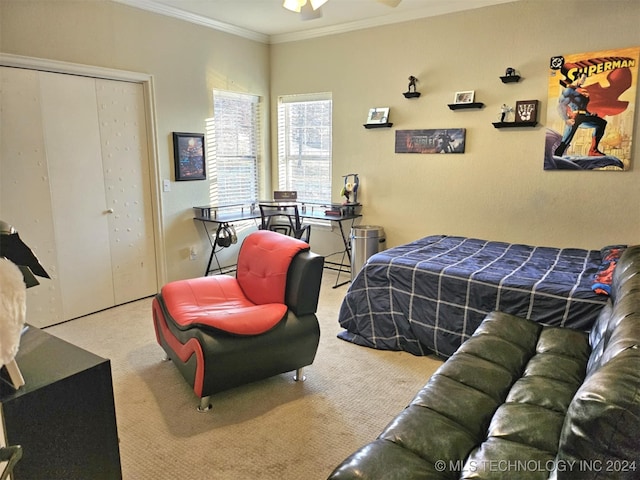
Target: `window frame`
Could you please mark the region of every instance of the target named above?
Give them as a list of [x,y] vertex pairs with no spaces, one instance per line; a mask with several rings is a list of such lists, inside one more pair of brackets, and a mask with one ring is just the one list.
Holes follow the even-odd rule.
[[[283,95],[278,97],[277,110],[277,125],[278,189],[283,190],[293,190],[298,192],[298,201],[307,203],[332,204],[332,175],[333,161],[332,156],[333,104],[332,93],[326,92],[309,94]],[[296,107],[300,107],[304,110],[314,108],[325,111],[321,113],[320,123],[309,121],[315,119],[304,117],[303,125],[292,126],[292,117],[297,115],[291,111]],[[296,178],[291,169],[298,168],[302,169],[301,175]],[[294,145],[298,148],[298,154],[290,152]],[[308,112],[302,112],[303,117]]]
[[[209,183],[209,198],[210,204],[229,210],[256,203],[260,193],[259,189],[262,169],[262,149],[261,120],[262,98],[258,95],[217,89],[213,89],[212,96],[213,116],[205,120],[207,152],[207,164]],[[238,111],[220,113],[223,101],[238,102]],[[237,174],[227,176],[223,173],[226,166],[227,174],[235,168]],[[242,143],[243,139],[249,143]]]

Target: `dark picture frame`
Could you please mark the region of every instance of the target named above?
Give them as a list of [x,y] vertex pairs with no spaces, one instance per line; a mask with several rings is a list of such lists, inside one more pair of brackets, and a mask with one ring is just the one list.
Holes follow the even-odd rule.
[[537,122],[538,112],[538,100],[522,100],[516,102],[515,113],[515,123],[532,122]]
[[396,130],[395,149],[395,153],[441,154],[460,154],[465,152],[466,134],[466,128],[451,128],[449,129],[431,129],[409,130]]
[[206,179],[205,152],[204,134],[198,133],[173,132],[174,161],[175,163],[175,180],[179,181],[202,180]]

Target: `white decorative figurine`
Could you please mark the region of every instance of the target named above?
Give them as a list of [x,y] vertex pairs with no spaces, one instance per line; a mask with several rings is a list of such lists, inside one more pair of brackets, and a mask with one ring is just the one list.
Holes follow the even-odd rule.
[[26,319],[26,287],[23,275],[20,269],[12,262],[5,258],[0,258],[0,365],[8,365],[12,363],[18,351],[21,335]]
[[8,380],[15,389],[20,388],[25,382],[15,360],[19,347],[26,320],[26,288],[40,284],[34,275],[50,278],[31,250],[20,238],[16,230],[7,223],[0,220],[0,367],[4,367],[9,376]]
[[507,121],[507,117],[509,113],[513,111],[513,108],[505,104],[503,104],[501,108],[501,113],[500,122],[504,122]]

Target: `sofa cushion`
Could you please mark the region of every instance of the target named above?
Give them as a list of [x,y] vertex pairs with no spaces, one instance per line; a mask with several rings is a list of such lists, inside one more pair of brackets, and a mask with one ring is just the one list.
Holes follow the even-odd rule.
[[447,361],[439,367],[436,374],[446,376],[464,385],[472,388],[484,393],[492,398],[497,402],[502,402],[511,386],[517,377],[508,370],[494,363],[479,358],[472,355],[460,352],[455,355],[455,361]]
[[474,480],[544,480],[548,478],[550,468],[553,464],[554,454],[525,444],[516,443],[503,439],[492,437],[471,452],[459,477],[455,478]]
[[[365,446],[345,460],[331,475],[332,480],[360,479],[391,480],[450,480],[454,478],[446,468],[436,469],[433,464],[427,462],[419,456],[407,449],[386,440],[378,439]],[[390,464],[394,468],[389,468]]]
[[472,435],[478,439],[485,435],[492,415],[499,404],[500,395],[495,393],[489,394],[460,382],[441,373],[434,373],[427,385],[420,390],[413,400],[411,404],[429,409],[454,421],[465,428]]
[[565,465],[569,465],[573,462],[586,468],[573,468],[556,472],[558,479],[602,480],[609,479],[637,479],[640,474],[640,350],[637,345],[628,348],[594,371],[586,379],[577,392],[569,407],[559,444],[558,459]]
[[526,375],[515,383],[509,392],[505,402],[528,404],[535,405],[556,412],[560,412],[564,415],[580,383],[572,384],[548,376],[540,375]]
[[577,359],[582,362],[587,363],[591,350],[586,332],[560,327],[545,327],[541,333],[536,346],[537,353],[556,354]]
[[[540,376],[552,380],[556,380],[573,384],[577,386],[581,383],[585,375],[585,368],[586,358],[580,359],[554,353],[540,353],[532,358],[527,365],[525,371],[525,377],[534,376]],[[585,338],[584,343],[587,344],[586,335],[581,335]]]
[[477,442],[477,438],[473,436],[466,427],[433,410],[415,405],[410,405],[398,415],[380,435],[379,439],[387,440],[410,451],[435,466],[436,462],[443,461],[449,464],[465,458]]
[[564,420],[565,413],[550,409],[534,404],[514,402],[506,402],[498,408],[493,417],[488,432],[489,441],[499,439],[516,444],[521,444],[555,455]]

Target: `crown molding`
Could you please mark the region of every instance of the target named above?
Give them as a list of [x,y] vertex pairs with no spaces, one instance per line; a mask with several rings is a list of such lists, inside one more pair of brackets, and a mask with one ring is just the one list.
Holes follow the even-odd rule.
[[147,0],[112,0],[118,3],[124,4],[132,7],[175,18],[217,30],[235,35],[263,43],[269,43],[270,39],[268,35],[263,34],[212,19],[159,3]]
[[414,12],[410,12],[402,15],[392,15],[361,20],[330,26],[283,34],[275,34],[270,36],[270,43],[275,44],[310,39],[331,35],[338,34],[397,23],[414,20],[422,17]]
[[403,12],[391,12],[387,15],[325,27],[290,33],[270,35],[270,43],[273,44],[296,41],[349,32],[353,31],[411,21],[428,17],[432,17],[490,6],[503,3],[510,3],[519,1],[521,0],[475,0],[472,2],[468,1],[458,2],[443,2],[430,4],[425,7]]
[[267,44],[276,44],[310,39],[353,31],[416,20],[422,18],[431,17],[480,8],[497,4],[518,2],[522,0],[467,0],[459,2],[444,2],[431,4],[426,7],[400,13],[391,13],[387,15],[325,27],[307,29],[295,32],[270,35],[264,34],[192,13],[151,0],[111,0],[122,4],[178,19]]

